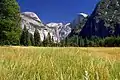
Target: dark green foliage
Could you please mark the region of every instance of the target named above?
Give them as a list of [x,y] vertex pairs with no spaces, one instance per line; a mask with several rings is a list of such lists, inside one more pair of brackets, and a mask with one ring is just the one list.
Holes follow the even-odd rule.
[[47,47],[48,45],[48,39],[44,37],[43,43],[42,41],[44,47]]
[[104,39],[100,39],[99,41],[99,45],[100,47],[104,47],[106,45],[104,44],[105,40]]
[[19,45],[20,39],[19,40],[20,36],[21,29],[20,26],[20,20],[21,22],[19,7],[16,1],[17,0],[0,0],[0,44],[5,45]]
[[67,48],[68,44],[68,37],[66,37],[65,40],[65,45]]
[[30,46],[31,44],[30,38],[30,34],[27,29],[25,25],[24,28],[22,32],[20,40],[20,44],[26,46]]
[[25,25],[24,28],[22,32],[20,40],[20,44],[25,46],[26,44],[26,32],[27,30]]
[[120,37],[117,37],[115,40],[115,46],[120,47]]
[[61,40],[60,45],[60,47],[65,47],[65,40]]
[[86,37],[84,41],[84,46],[87,47],[89,46],[89,41]]
[[30,34],[30,41],[32,46],[34,46],[35,45],[34,40],[34,38],[32,34]]
[[26,34],[26,46],[31,46],[30,35],[30,34],[27,29]]
[[46,39],[44,36],[43,45],[44,47],[48,47],[57,46],[54,42],[53,37],[52,38],[49,32]]
[[61,47],[69,47],[70,46],[77,47],[79,43],[78,40],[79,42],[78,36],[74,36],[70,38],[68,37],[67,37],[63,40],[61,42]]
[[104,46],[109,47],[120,47],[120,37],[106,37],[104,40]]
[[79,39],[77,35],[72,36],[74,37],[68,38],[68,36],[65,40],[65,46],[74,46],[74,47],[78,46],[78,39]]
[[114,47],[115,45],[115,39],[117,38],[111,37],[106,37],[105,40],[104,45],[110,47]]
[[50,33],[48,33],[47,40],[48,40],[48,44],[47,44],[49,47],[52,46],[52,39]]
[[99,47],[99,41],[102,39],[96,36],[92,36],[90,39],[89,46]]
[[[120,47],[120,37],[119,36],[117,37],[112,37],[100,38],[96,36],[92,36],[91,38],[84,38],[80,37],[78,39],[77,36],[74,36],[74,37],[67,39],[67,43],[67,47],[72,47],[70,46],[75,47],[79,47],[77,46],[82,47]],[[62,47],[65,46],[66,46],[65,42],[64,44],[65,40],[63,40],[61,41]]]
[[80,47],[84,47],[84,39],[81,37],[79,37],[79,41],[78,39],[79,43],[78,44],[79,46]]
[[41,46],[42,45],[40,35],[39,31],[36,29],[35,28],[34,36],[34,40],[35,46]]

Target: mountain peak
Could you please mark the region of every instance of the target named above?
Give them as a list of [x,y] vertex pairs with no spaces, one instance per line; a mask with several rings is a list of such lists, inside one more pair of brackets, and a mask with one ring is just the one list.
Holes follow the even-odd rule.
[[88,14],[83,13],[79,13],[79,15],[82,15],[84,17],[88,17]]
[[33,18],[33,19],[38,21],[41,22],[41,21],[37,15],[33,12],[23,12],[22,15],[25,15],[31,18]]

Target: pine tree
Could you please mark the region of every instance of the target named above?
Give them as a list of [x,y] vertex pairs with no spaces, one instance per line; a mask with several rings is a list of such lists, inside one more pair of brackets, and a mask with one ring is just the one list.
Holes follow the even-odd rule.
[[44,47],[50,47],[54,44],[53,40],[54,42],[53,37],[52,39],[50,33],[49,32],[46,38],[44,37],[43,43]]
[[51,47],[52,45],[52,39],[50,34],[49,32],[47,36],[48,42],[48,46]]
[[87,47],[89,46],[89,42],[88,38],[85,38],[84,42],[84,46]]
[[107,37],[105,38],[105,42],[104,42],[106,47],[114,47],[115,42],[115,38],[113,37]]
[[34,38],[32,34],[30,34],[30,41],[32,46],[34,46],[35,45],[34,40]]
[[24,28],[22,32],[20,40],[20,44],[26,46],[30,46],[31,45],[30,38],[30,34],[27,29],[25,25]]
[[25,25],[24,28],[22,32],[20,40],[20,44],[26,46],[26,32],[27,30]]
[[41,46],[42,45],[41,42],[39,31],[36,29],[35,28],[34,37],[35,46]]
[[46,47],[47,47],[48,43],[48,39],[44,38],[46,37],[44,35],[43,46]]
[[55,47],[54,39],[52,35],[52,39],[51,42],[52,40],[51,47]]
[[27,29],[26,34],[26,46],[31,46],[30,35],[30,34]]
[[65,40],[61,40],[60,43],[61,45],[59,46],[64,47],[65,43]]
[[19,37],[20,38],[21,29],[20,26],[21,17],[20,19],[20,12],[18,4],[16,1],[17,0],[0,0],[0,44],[7,45],[18,45],[20,41]]
[[77,46],[79,46],[79,35],[77,35],[77,40],[76,38],[77,42],[76,40]]
[[79,47],[84,47],[84,39],[81,37],[79,37],[79,42],[78,40],[79,45],[78,43]]
[[68,45],[68,37],[66,37],[65,40],[65,45],[63,46],[67,47]]

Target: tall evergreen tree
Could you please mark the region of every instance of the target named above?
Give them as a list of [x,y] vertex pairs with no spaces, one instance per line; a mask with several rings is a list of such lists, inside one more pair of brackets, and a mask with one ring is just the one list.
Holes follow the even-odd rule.
[[35,30],[34,34],[34,38],[35,46],[41,46],[42,45],[39,32],[36,28]]
[[51,42],[52,40],[51,47],[55,47],[54,37],[52,36]]
[[50,34],[49,32],[47,37],[48,41],[48,46],[51,47],[52,45],[52,39]]
[[45,39],[45,35],[44,38],[43,42],[42,42],[44,47],[47,47],[48,42],[46,38]]
[[34,46],[35,45],[34,40],[34,38],[32,34],[30,34],[30,41],[32,46]]
[[26,46],[30,46],[31,45],[30,38],[30,34],[27,29],[25,25],[24,28],[22,32],[20,40],[20,44]]
[[31,46],[30,35],[30,34],[27,29],[26,34],[26,46]]
[[77,35],[77,40],[76,38],[77,42],[76,40],[77,46],[79,46],[79,35]]
[[65,40],[61,40],[60,43],[61,45],[59,46],[64,47],[65,45]]
[[79,37],[79,42],[78,40],[79,45],[78,43],[79,47],[84,47],[84,39],[81,37]]
[[87,37],[86,37],[84,41],[84,46],[87,47],[89,46],[89,41]]
[[26,44],[26,32],[27,30],[25,25],[21,35],[20,40],[20,44],[25,46]]
[[106,37],[105,40],[104,44],[105,43],[104,45],[107,47],[114,47],[115,43],[115,38],[113,37]]
[[21,19],[20,16],[20,12],[18,4],[16,1],[17,0],[0,0],[0,44],[6,45],[10,45],[8,44],[13,45],[18,45],[20,41],[19,42],[20,38],[19,40],[20,37],[20,33],[21,31],[20,24]]
[[49,46],[50,48],[52,40],[49,32],[47,36],[46,39],[44,35],[43,46],[45,47]]
[[65,45],[63,45],[67,47],[68,45],[68,37],[66,37],[65,40]]

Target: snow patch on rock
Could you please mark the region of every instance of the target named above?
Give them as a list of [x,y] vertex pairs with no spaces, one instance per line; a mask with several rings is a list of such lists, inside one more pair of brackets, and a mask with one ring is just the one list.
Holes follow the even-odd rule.
[[88,17],[88,15],[84,13],[78,13],[81,15],[85,17]]

